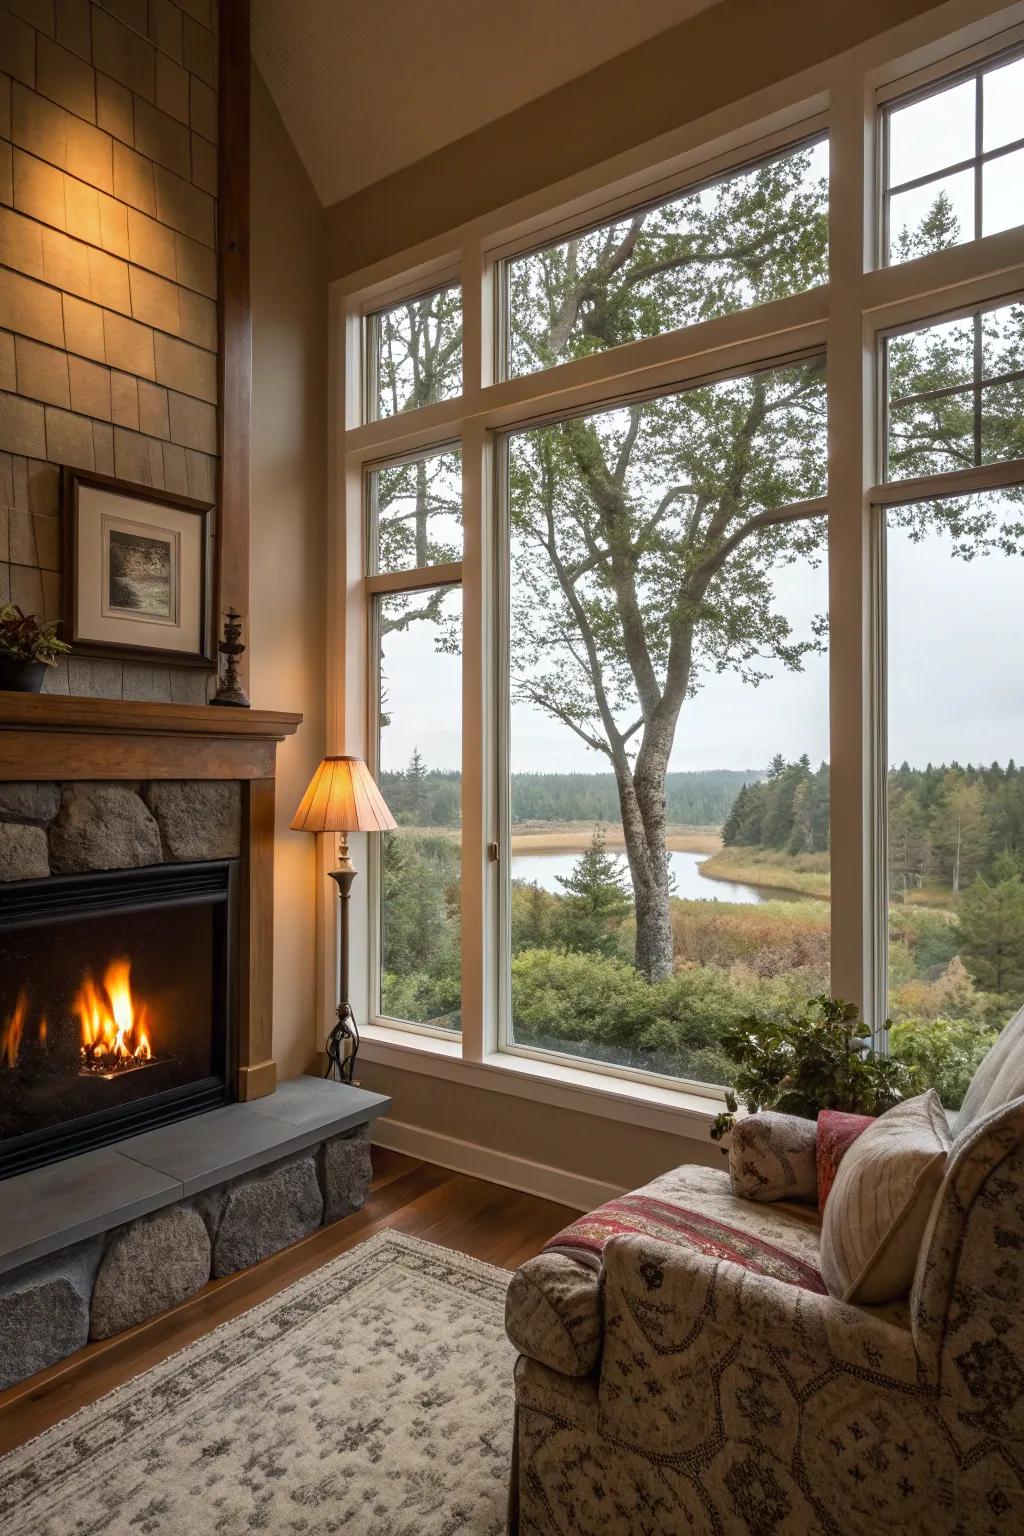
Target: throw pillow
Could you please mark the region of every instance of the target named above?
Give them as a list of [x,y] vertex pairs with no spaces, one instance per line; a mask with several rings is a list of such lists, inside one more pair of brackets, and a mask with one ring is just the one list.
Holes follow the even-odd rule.
[[863,1130],[841,1162],[825,1208],[822,1229],[820,1268],[830,1294],[846,1302],[875,1305],[899,1299],[910,1290],[924,1230],[946,1167],[950,1143],[949,1127],[940,1099],[933,1089],[893,1107]]
[[814,1203],[817,1197],[817,1170],[815,1156],[816,1127],[812,1120],[773,1111],[762,1111],[737,1120],[729,1137],[729,1170],[733,1193],[738,1197],[758,1201],[796,1200]]
[[834,1110],[821,1110],[817,1118],[816,1157],[817,1202],[819,1211],[823,1213],[842,1159],[856,1140],[875,1121],[872,1116]]

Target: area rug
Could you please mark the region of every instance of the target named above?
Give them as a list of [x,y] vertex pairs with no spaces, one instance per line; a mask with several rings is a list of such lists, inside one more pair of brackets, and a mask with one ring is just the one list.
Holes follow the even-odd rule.
[[0,1530],[7,1536],[230,1536],[256,1532],[284,1536],[498,1536],[503,1528],[511,1448],[514,1350],[504,1335],[503,1314],[508,1272],[395,1232],[382,1232],[0,1460]]

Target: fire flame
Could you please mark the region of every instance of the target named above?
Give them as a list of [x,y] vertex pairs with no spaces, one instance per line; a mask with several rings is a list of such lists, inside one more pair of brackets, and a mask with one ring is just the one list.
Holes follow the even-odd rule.
[[14,1010],[0,1032],[0,1060],[5,1060],[7,1067],[13,1069],[17,1059],[27,1011],[27,996],[22,990],[17,999]]
[[152,1052],[147,1026],[146,1006],[133,1002],[130,981],[130,963],[125,957],[111,962],[106,969],[101,987],[94,982],[91,973],[87,973],[72,1006],[80,1021],[83,1058],[101,1063],[150,1060]]

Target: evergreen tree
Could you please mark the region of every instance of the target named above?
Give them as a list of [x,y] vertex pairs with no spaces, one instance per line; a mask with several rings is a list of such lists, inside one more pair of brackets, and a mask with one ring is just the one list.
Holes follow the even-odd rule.
[[407,807],[414,823],[420,822],[423,813],[427,775],[427,769],[418,747],[414,747],[409,763],[405,771],[407,790]]
[[733,846],[745,843],[751,840],[745,835],[748,830],[748,825],[751,820],[755,797],[749,786],[742,786],[738,793],[722,827],[722,840],[724,846]]
[[960,953],[967,968],[980,988],[1000,995],[1019,994],[1024,987],[1024,885],[1019,866],[1010,856],[1004,855],[996,863],[991,884],[980,877],[965,892],[960,905]]
[[619,858],[607,852],[603,832],[598,826],[593,833],[589,847],[577,859],[569,876],[555,876],[565,893],[557,919],[557,937],[567,949],[583,953],[611,955],[616,951],[618,931],[632,907],[632,894]]

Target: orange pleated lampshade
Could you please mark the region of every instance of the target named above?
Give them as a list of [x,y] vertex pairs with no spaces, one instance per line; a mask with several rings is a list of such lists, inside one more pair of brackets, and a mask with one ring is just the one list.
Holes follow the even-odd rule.
[[325,757],[314,775],[291,824],[291,829],[311,832],[352,831],[381,832],[394,829],[396,825],[365,762],[361,758],[348,756]]

